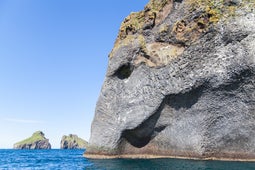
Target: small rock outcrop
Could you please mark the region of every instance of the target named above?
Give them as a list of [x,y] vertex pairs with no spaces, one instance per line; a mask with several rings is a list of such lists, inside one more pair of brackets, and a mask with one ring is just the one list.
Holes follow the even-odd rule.
[[174,157],[208,159],[230,159],[255,160],[255,0],[150,0],[143,11],[130,14],[122,23],[114,47],[109,56],[109,63],[107,72],[97,104],[88,147],[85,156],[89,158],[136,157]]
[[14,149],[51,149],[51,144],[49,143],[49,139],[46,139],[44,133],[42,131],[38,131],[34,133],[32,133],[34,134],[30,137],[26,139],[14,144]]
[[86,149],[87,145],[88,145],[88,142],[83,139],[78,137],[77,135],[71,134],[68,136],[64,135],[61,140],[60,148],[63,149]]

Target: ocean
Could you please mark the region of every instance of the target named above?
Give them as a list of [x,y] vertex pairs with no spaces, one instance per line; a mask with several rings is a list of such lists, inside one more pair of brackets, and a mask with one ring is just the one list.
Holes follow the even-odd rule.
[[82,156],[84,150],[67,150],[53,149],[51,150],[0,150],[0,169],[3,170],[55,170],[255,170],[255,163],[251,162],[236,162],[214,161],[198,161],[192,160],[170,159],[122,159],[100,160],[88,160]]

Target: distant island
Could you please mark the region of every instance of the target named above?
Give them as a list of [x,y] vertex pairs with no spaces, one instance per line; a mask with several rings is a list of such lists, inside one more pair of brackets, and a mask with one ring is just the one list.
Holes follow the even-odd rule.
[[73,134],[69,134],[69,136],[64,135],[61,140],[60,147],[62,149],[85,149],[87,147],[88,143],[88,142],[83,139],[78,137],[77,135]]
[[32,136],[28,138],[14,144],[13,148],[16,149],[51,149],[51,144],[49,143],[49,139],[45,138],[45,134],[41,131],[38,131],[34,132]]

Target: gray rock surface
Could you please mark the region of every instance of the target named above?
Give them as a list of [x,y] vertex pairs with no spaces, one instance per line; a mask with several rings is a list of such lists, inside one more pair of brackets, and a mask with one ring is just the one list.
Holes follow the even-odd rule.
[[63,136],[60,143],[60,148],[63,149],[86,149],[86,148],[88,144],[88,142],[83,139],[78,137],[77,135],[71,134],[67,136],[65,135]]
[[14,149],[51,149],[51,144],[49,143],[49,139],[45,138],[45,136],[43,132],[42,131],[38,131],[34,133],[32,133],[34,134],[30,137],[26,139],[14,144]]
[[114,47],[109,57],[109,63],[107,73],[96,108],[95,115],[92,125],[90,141],[84,157],[93,158],[122,157],[177,157],[211,159],[255,159],[255,79],[254,75],[255,65],[255,23],[254,2],[246,0],[238,1],[224,0],[226,1],[176,0],[151,0],[144,10],[138,13],[133,13],[125,19],[122,25]]

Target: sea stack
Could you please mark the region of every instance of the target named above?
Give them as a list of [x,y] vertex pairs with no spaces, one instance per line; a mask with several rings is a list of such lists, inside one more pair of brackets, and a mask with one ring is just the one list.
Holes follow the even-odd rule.
[[42,131],[38,131],[34,133],[32,133],[34,134],[30,137],[26,139],[14,144],[14,149],[51,149],[51,144],[49,143],[49,139],[45,138],[45,136],[43,132]]
[[61,140],[60,147],[62,149],[86,149],[86,148],[88,144],[88,142],[87,141],[83,139],[78,137],[77,135],[73,134],[69,134],[69,136],[64,135]]
[[143,11],[130,14],[121,25],[119,33],[113,48],[109,56],[109,63],[107,72],[97,104],[91,131],[91,135],[85,157],[90,158],[110,158],[131,157],[136,158],[171,157],[205,159],[238,160],[255,160],[255,14],[255,1],[243,0],[150,0]]

